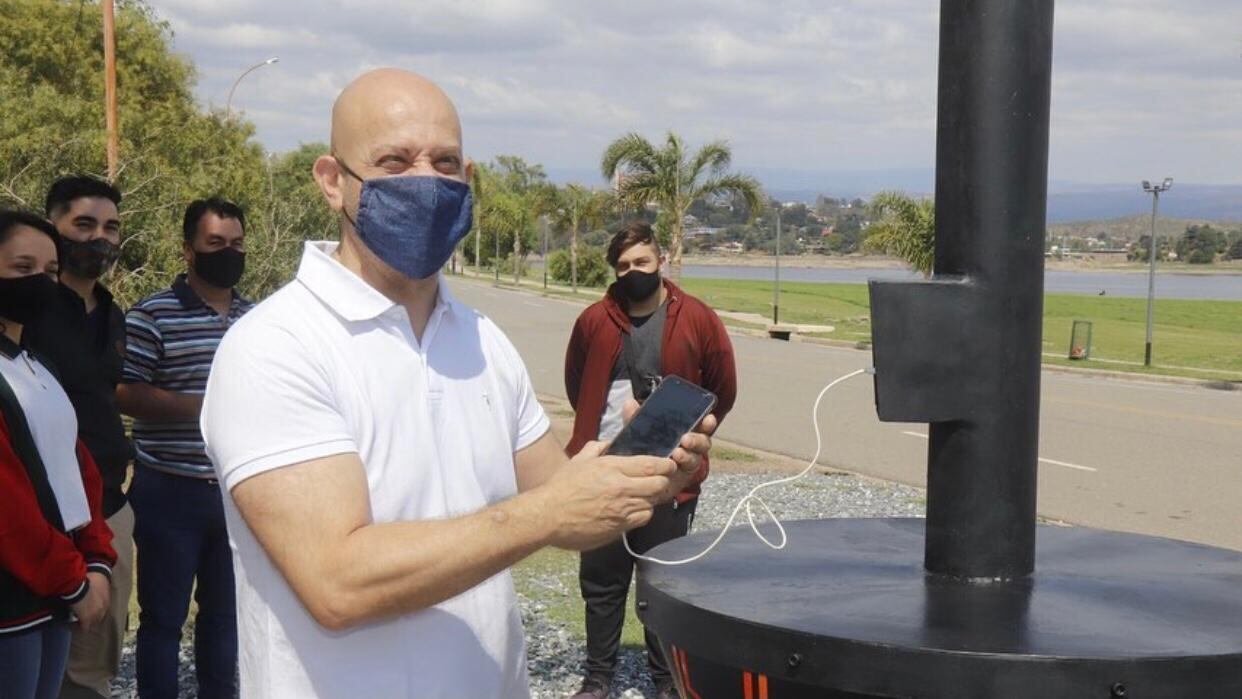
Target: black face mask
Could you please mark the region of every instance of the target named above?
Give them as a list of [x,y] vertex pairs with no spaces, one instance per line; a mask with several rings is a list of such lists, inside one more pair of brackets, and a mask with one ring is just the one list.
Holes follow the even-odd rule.
[[119,256],[119,247],[107,240],[100,238],[85,242],[75,241],[63,237],[61,241],[63,251],[62,268],[75,276],[86,279],[96,279],[104,273],[116,260]]
[[233,248],[226,248],[210,253],[195,251],[194,258],[194,270],[197,275],[209,284],[218,288],[231,288],[235,286],[242,276],[245,266],[245,254]]
[[17,278],[0,278],[0,316],[24,325],[43,315],[57,291],[57,283],[46,274],[37,273]]
[[659,289],[661,281],[659,271],[648,272],[631,268],[625,275],[619,277],[617,281],[618,289],[624,298],[632,302],[637,302],[647,299]]

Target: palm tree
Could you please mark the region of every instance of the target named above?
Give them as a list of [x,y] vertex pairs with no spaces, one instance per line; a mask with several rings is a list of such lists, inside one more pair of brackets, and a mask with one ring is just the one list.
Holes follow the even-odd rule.
[[606,149],[602,161],[602,172],[607,179],[618,181],[617,196],[625,205],[638,208],[653,204],[660,209],[662,221],[668,228],[670,247],[669,264],[670,276],[675,280],[680,276],[683,247],[683,221],[693,203],[701,198],[722,195],[740,196],[747,206],[752,222],[762,208],[764,199],[759,182],[751,176],[727,172],[731,159],[731,150],[725,141],[713,141],[690,155],[679,136],[669,131],[663,148],[658,148],[637,133],[630,133],[616,140]]
[[578,276],[578,239],[581,226],[593,227],[601,224],[614,205],[614,200],[607,192],[590,189],[578,184],[569,184],[562,189],[559,195],[558,227],[567,227],[570,232],[571,281],[573,292],[577,294]]
[[935,249],[935,203],[929,199],[915,199],[901,192],[882,192],[874,197],[870,205],[872,213],[876,220],[867,229],[863,247],[871,251],[894,256],[904,260],[914,269],[927,277],[932,273]]

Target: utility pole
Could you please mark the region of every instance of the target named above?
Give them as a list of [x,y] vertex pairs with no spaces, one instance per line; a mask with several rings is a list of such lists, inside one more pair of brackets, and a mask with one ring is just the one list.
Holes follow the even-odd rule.
[[781,210],[779,204],[776,211],[776,235],[775,266],[774,271],[775,277],[773,303],[773,325],[779,324],[780,271],[781,237]]
[[107,174],[109,181],[115,181],[118,171],[118,161],[119,157],[116,78],[115,25],[113,0],[102,0],[105,77],[105,103]]
[[543,287],[546,292],[548,286],[548,245],[549,223],[546,215],[541,218],[543,238],[543,249],[542,253],[543,267]]

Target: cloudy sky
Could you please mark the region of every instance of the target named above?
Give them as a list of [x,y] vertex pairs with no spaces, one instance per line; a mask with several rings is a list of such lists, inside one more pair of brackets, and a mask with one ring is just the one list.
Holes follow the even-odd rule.
[[[199,69],[198,95],[205,104],[223,106],[234,78],[249,65],[278,54],[280,62],[251,74],[238,89],[233,104],[255,122],[262,143],[275,151],[326,138],[330,103],[350,78],[371,67],[393,65],[420,71],[438,81],[455,100],[463,119],[467,151],[476,160],[512,152],[555,169],[594,170],[608,141],[632,129],[655,139],[671,128],[695,144],[722,137],[733,144],[737,169],[815,171],[928,168],[933,164],[938,3],[934,0],[254,0],[150,0],[175,31],[175,49],[191,57]],[[1242,183],[1242,3],[1237,0],[1061,0],[1058,5],[1053,96],[1052,179],[1082,183],[1116,183],[1173,175],[1183,182]]]

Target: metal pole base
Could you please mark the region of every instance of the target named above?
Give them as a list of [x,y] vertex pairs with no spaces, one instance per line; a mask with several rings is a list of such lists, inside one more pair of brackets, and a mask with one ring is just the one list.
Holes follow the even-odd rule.
[[[923,568],[924,522],[918,519],[842,519],[786,523],[790,542],[785,550],[772,551],[745,531],[734,532],[706,559],[678,568],[640,563],[638,604],[641,621],[661,639],[685,696],[705,699],[827,697],[918,697],[922,699],[1021,699],[1242,697],[1242,553],[1159,538],[1079,528],[1042,526],[1038,529],[1037,568],[1031,577],[1003,584],[929,576]],[[705,532],[654,548],[654,556],[677,559],[701,550],[714,534]]]

